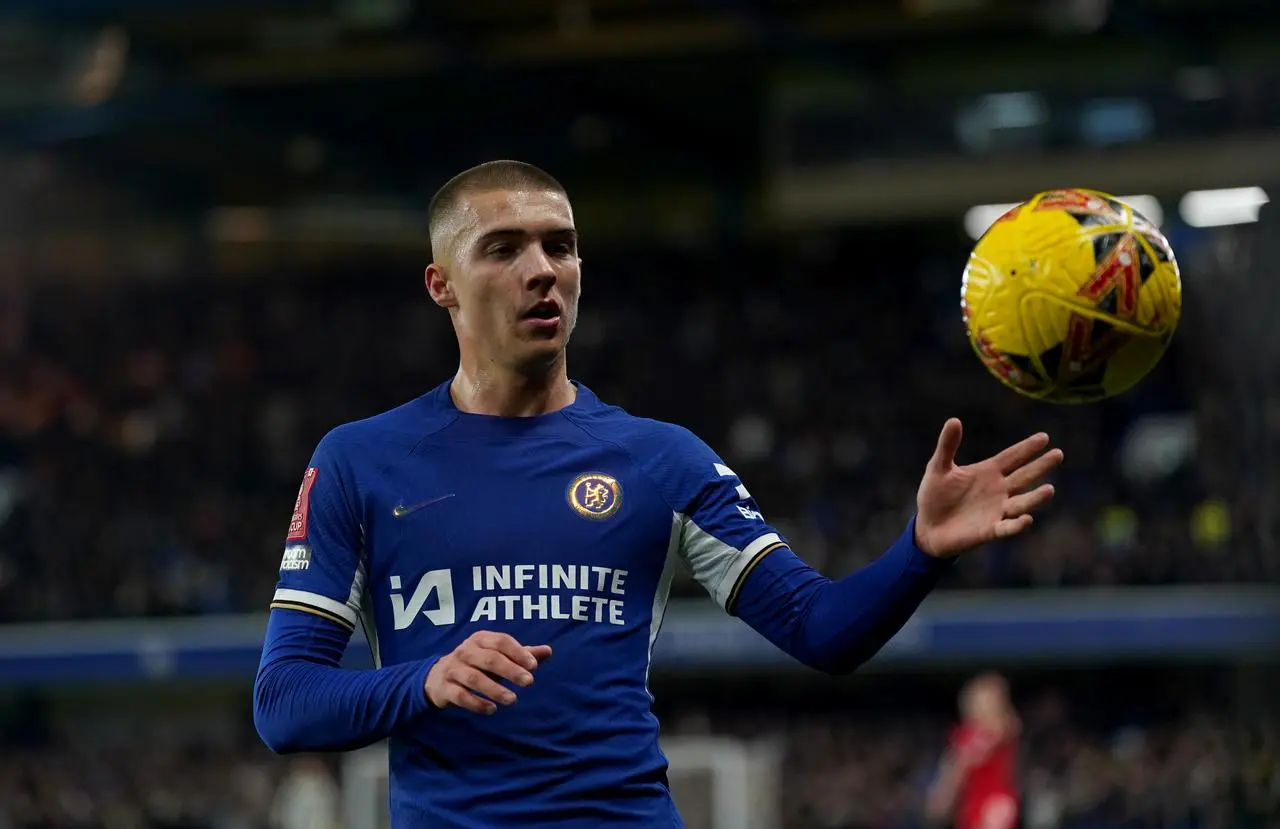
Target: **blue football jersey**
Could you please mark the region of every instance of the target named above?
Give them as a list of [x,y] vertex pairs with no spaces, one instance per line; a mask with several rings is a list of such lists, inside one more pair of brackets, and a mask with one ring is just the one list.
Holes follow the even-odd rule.
[[416,400],[378,416],[339,427],[322,439],[304,476],[292,517],[273,606],[315,613],[351,629],[362,624],[379,667],[447,654],[477,630],[505,631],[525,645],[550,644],[554,652],[515,704],[487,717],[458,709],[434,710],[389,739],[392,820],[398,827],[595,826],[681,827],[669,794],[647,675],[675,567],[686,566],[720,606],[730,610],[748,571],[766,554],[785,545],[733,471],[704,443],[682,427],[630,415],[578,385],[575,403],[554,413],[524,419],[465,414],[453,405],[447,383]]

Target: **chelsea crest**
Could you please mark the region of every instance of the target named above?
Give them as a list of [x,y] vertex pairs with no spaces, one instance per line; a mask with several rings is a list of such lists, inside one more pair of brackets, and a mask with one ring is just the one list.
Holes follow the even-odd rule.
[[585,473],[575,478],[567,489],[567,500],[575,512],[586,518],[600,520],[609,518],[616,514],[622,503],[622,488],[615,477],[601,473]]

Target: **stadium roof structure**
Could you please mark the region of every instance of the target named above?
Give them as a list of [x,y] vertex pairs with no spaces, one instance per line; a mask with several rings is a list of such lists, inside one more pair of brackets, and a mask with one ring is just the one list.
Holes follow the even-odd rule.
[[[47,150],[178,204],[282,203],[321,190],[409,195],[428,193],[447,173],[485,158],[517,155],[553,168],[626,174],[617,158],[645,156],[637,177],[662,168],[674,176],[749,176],[760,164],[756,139],[744,140],[741,124],[762,124],[762,94],[776,60],[793,59],[870,72],[928,42],[1034,34],[1048,25],[1044,15],[1074,8],[1085,17],[1109,0],[858,0],[428,0],[13,0],[0,17],[0,150]],[[1277,15],[1277,4],[1260,0],[1114,0],[1114,15],[1130,28],[1177,37],[1210,21]]]

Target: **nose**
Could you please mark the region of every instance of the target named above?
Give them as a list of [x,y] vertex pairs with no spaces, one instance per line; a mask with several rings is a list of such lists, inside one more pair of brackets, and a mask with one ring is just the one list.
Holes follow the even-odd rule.
[[526,289],[534,291],[548,289],[556,284],[556,270],[550,258],[540,246],[531,246],[527,256],[528,262],[527,266]]

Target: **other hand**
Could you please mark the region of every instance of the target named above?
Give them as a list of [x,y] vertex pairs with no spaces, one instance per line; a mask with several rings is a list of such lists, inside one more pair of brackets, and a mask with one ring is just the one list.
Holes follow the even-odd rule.
[[425,692],[430,702],[438,708],[456,706],[476,713],[489,715],[496,712],[497,704],[510,705],[516,701],[515,693],[499,683],[500,678],[526,688],[534,682],[533,671],[551,656],[551,647],[547,645],[524,646],[507,634],[481,630],[471,635],[451,653],[439,659],[432,667],[425,681]]
[[970,465],[957,465],[955,460],[962,436],[962,423],[953,417],[944,424],[935,452],[928,464],[917,494],[916,543],[925,552],[936,557],[953,557],[998,538],[1009,538],[1022,532],[1033,524],[1032,512],[1049,501],[1054,496],[1054,486],[1041,482],[1045,476],[1060,465],[1064,456],[1060,449],[1047,449],[1050,437],[1043,433],[1033,435],[987,459]]

